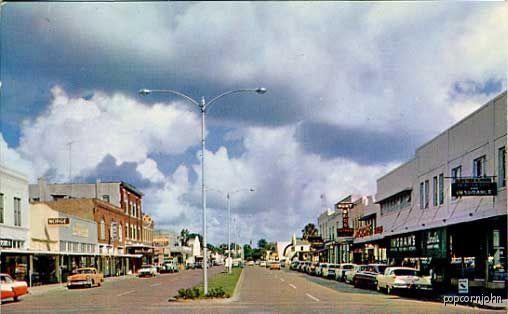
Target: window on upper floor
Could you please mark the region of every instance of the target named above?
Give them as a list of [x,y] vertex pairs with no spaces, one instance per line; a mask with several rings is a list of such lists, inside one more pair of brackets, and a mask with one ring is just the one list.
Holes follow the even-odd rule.
[[4,224],[4,195],[0,193],[0,223]]
[[13,199],[14,203],[14,225],[17,226],[21,226],[21,199],[16,197]]
[[440,174],[439,175],[439,204],[443,204],[444,202],[444,174],[442,173]]
[[486,157],[485,155],[478,158],[473,161],[473,176],[476,177],[482,177],[487,175],[486,162]]
[[425,208],[425,195],[424,197],[425,191],[424,182],[421,182],[420,185],[420,208],[423,209]]
[[498,151],[498,186],[501,187],[505,187],[506,185],[506,147],[500,147]]
[[[457,167],[452,168],[451,172],[451,176],[453,179],[458,178],[460,178],[462,174],[462,168],[461,166],[457,166]],[[458,198],[453,196],[452,195],[452,200],[456,200]]]
[[435,176],[433,178],[433,206],[437,206],[438,204],[438,178],[439,177]]
[[100,222],[99,229],[100,229],[99,231],[99,235],[101,240],[105,240],[105,228],[106,228],[104,219],[102,218]]
[[425,180],[424,189],[425,187],[425,194],[424,192],[425,200],[425,208],[428,208],[429,206],[429,199],[430,189],[430,185],[429,180]]

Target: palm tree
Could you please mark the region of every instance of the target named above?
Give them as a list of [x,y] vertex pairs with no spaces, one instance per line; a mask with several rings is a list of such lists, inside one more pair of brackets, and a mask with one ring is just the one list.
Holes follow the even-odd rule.
[[313,223],[308,223],[302,230],[302,237],[304,240],[308,240],[309,237],[313,237],[318,235],[318,231]]
[[182,246],[185,246],[189,238],[189,235],[190,233],[188,229],[182,229],[180,233],[180,237],[182,244]]

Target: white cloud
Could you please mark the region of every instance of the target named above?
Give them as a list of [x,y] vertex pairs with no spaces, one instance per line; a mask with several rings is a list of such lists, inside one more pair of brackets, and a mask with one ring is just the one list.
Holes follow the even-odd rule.
[[141,175],[144,179],[147,179],[154,183],[160,183],[164,181],[164,174],[158,169],[157,164],[153,159],[149,158],[148,159],[137,165],[136,169]]
[[139,163],[138,169],[143,169],[150,180],[161,180],[161,175],[155,166],[153,160],[147,159],[149,152],[160,152],[166,154],[179,154],[199,141],[199,120],[194,112],[189,111],[186,107],[175,104],[156,104],[148,107],[136,100],[120,94],[108,95],[96,92],[90,100],[70,96],[60,87],[56,86],[52,89],[53,99],[46,111],[35,119],[24,121],[21,131],[20,144],[18,150],[24,157],[32,161],[36,170],[36,175],[40,176],[51,170],[54,171],[54,181],[67,179],[69,166],[69,152],[67,143],[71,141],[72,173],[74,177],[92,169],[108,154],[115,158],[118,165],[124,162],[134,162]]
[[29,180],[33,180],[36,178],[33,176],[34,172],[31,161],[25,159],[14,149],[8,146],[1,132],[0,134],[0,165],[7,168],[18,171],[25,175]]

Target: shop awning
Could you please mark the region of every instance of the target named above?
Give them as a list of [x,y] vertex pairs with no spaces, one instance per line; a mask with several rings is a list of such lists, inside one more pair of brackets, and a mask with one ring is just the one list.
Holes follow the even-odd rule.
[[36,251],[16,249],[10,249],[8,250],[2,250],[1,253],[4,254],[22,254],[45,255],[60,255],[83,256],[87,256],[120,257],[124,257],[141,258],[143,254],[111,254],[89,253],[70,252],[50,251]]

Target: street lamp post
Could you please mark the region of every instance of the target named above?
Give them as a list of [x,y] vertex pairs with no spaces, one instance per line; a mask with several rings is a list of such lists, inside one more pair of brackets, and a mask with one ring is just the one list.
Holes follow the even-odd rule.
[[236,93],[247,92],[254,92],[258,94],[263,94],[267,92],[267,88],[258,88],[254,89],[238,89],[225,92],[215,97],[207,103],[204,97],[202,97],[200,102],[185,94],[177,91],[168,89],[158,90],[142,89],[138,91],[141,96],[146,96],[152,93],[165,93],[177,95],[185,99],[198,107],[201,112],[201,140],[202,152],[201,156],[202,170],[202,198],[203,220],[203,247],[204,245],[203,254],[203,269],[204,295],[208,294],[207,261],[208,263],[207,252],[207,242],[206,213],[206,200],[205,177],[205,138],[204,134],[205,130],[205,115],[208,108],[218,100],[225,96]]

